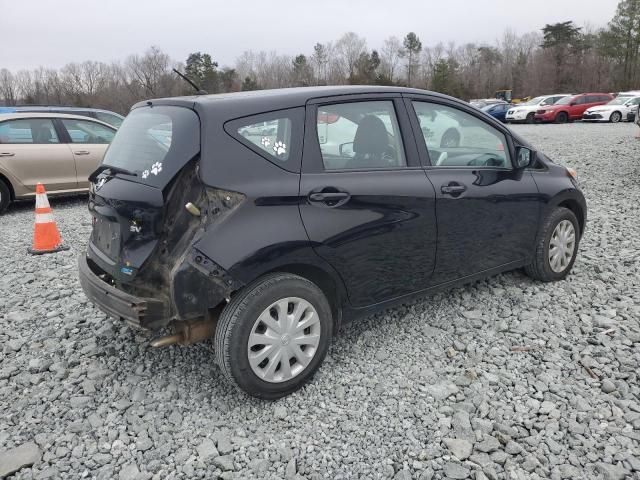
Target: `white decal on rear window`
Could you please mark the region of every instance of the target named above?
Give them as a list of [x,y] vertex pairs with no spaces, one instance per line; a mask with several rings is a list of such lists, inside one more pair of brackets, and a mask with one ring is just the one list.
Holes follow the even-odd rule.
[[265,147],[269,147],[271,143],[270,139],[267,137],[262,137],[261,142],[261,144]]
[[144,170],[142,173],[142,178],[145,179],[149,176],[149,170]]
[[151,173],[155,174],[153,175],[158,175],[162,170],[162,163],[158,162],[155,162],[151,167]]

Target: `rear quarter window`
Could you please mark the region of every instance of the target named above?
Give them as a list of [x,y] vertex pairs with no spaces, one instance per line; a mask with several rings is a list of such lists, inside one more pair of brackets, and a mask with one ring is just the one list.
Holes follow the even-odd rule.
[[224,127],[225,131],[243,145],[279,167],[292,172],[299,172],[302,154],[302,142],[304,119],[304,107],[268,112],[232,120],[227,122]]

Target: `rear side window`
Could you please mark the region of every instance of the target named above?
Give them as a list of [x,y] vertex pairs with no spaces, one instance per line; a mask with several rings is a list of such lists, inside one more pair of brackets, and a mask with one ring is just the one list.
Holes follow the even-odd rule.
[[117,128],[121,126],[123,119],[116,115],[103,112],[94,112],[97,119],[109,124]]
[[360,101],[362,102],[343,103],[320,106],[317,113],[317,134],[325,170],[393,168],[406,166],[404,150],[394,106],[392,101]]
[[304,108],[293,108],[244,117],[227,122],[224,127],[226,132],[247,147],[279,167],[292,172],[299,172],[302,152],[302,142],[304,119]]
[[60,142],[51,119],[41,119],[25,119],[13,120],[0,123],[0,144],[56,144]]
[[200,152],[200,122],[194,111],[187,108],[171,106],[138,107],[128,115],[117,132],[103,159],[103,164],[122,168],[136,173],[138,181],[158,187],[164,187],[182,167]]
[[241,126],[237,129],[236,133],[242,136],[258,148],[279,162],[286,162],[289,157],[291,141],[291,129],[292,123],[289,118],[284,117],[268,121],[257,122]]

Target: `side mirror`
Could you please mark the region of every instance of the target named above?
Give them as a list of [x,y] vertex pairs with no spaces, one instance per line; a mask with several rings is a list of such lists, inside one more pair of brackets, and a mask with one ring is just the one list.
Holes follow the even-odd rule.
[[528,167],[532,165],[535,157],[535,151],[523,146],[517,146],[516,149],[516,169],[523,169]]
[[570,106],[574,106],[578,104],[577,103],[576,101],[572,101],[571,103],[570,101]]
[[353,157],[355,154],[354,149],[353,151],[354,142],[348,142],[339,145],[339,153],[341,157]]

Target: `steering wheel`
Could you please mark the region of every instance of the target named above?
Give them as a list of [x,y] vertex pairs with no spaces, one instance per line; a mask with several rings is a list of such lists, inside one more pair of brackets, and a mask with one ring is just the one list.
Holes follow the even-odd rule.
[[488,153],[484,153],[473,159],[466,164],[469,166],[495,166],[499,167],[504,165],[504,160],[496,158],[493,154]]
[[444,152],[441,152],[437,160],[436,161],[436,166],[438,166],[442,165],[447,161],[448,157],[448,153],[446,151],[442,151]]

